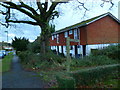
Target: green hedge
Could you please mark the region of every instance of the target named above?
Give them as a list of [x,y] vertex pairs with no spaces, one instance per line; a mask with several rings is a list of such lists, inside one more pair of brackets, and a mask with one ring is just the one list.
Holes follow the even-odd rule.
[[72,67],[86,67],[97,66],[106,65],[113,64],[117,64],[118,62],[117,61],[107,57],[108,56],[102,55],[97,56],[89,55],[91,56],[87,56],[81,59],[72,59],[71,64]]
[[36,59],[36,58],[35,54],[29,51],[22,51],[24,52],[20,52],[17,54],[20,58],[21,63],[26,63],[26,64],[31,62],[32,60]]
[[120,54],[119,56],[120,50],[120,43],[119,45],[115,45],[109,46],[103,49],[99,50],[98,50],[92,54],[96,56],[99,55],[103,55],[107,56],[112,59],[117,59],[119,63],[120,61]]
[[75,88],[76,84],[75,86],[75,81],[72,76],[71,78],[69,75],[65,74],[59,74],[61,75],[57,75],[56,78],[58,83],[58,87],[61,88]]
[[119,64],[115,64],[113,65],[99,66],[98,67],[89,69],[85,69],[78,71],[71,72],[70,75],[74,78],[77,85],[91,85],[98,82],[106,79],[110,76],[117,73],[118,72],[118,68],[120,68],[120,65]]

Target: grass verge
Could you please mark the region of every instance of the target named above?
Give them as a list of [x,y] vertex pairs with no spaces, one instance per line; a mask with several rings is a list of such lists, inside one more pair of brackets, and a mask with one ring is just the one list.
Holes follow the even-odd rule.
[[12,59],[13,57],[13,53],[10,53],[2,59],[2,72],[5,72],[10,70],[11,66]]

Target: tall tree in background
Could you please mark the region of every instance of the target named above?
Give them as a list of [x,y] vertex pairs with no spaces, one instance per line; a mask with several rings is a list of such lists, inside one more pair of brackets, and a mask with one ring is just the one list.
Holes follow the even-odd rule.
[[16,50],[17,51],[23,51],[27,50],[27,45],[29,44],[29,40],[23,37],[24,38],[19,38],[15,37],[13,41],[12,39],[12,45]]
[[[25,0],[17,0],[17,2],[15,2],[11,0],[0,0],[0,6],[4,7],[5,9],[2,11],[1,9],[0,11],[4,16],[5,14],[5,20],[7,24],[8,25],[1,23],[0,24],[8,26],[10,22],[11,23],[24,23],[32,25],[38,25],[41,29],[40,39],[41,43],[40,42],[41,47],[42,47],[40,52],[45,54],[45,53],[49,51],[48,49],[49,43],[49,38],[53,30],[49,24],[50,20],[55,18],[56,15],[58,18],[59,14],[58,11],[55,10],[56,6],[61,3],[68,3],[70,1],[74,1],[72,0],[33,0],[31,1],[35,1],[34,4],[34,6],[27,3],[31,0],[26,0],[26,3]],[[26,15],[30,18],[32,19],[26,20],[22,20],[10,17],[12,16],[11,10],[16,10]],[[77,7],[82,6],[86,11],[87,9],[84,4],[84,3],[80,1],[82,0],[76,0],[79,4],[80,5]],[[103,2],[103,4],[101,4],[103,7],[104,2],[110,2],[112,5],[113,6],[112,0],[102,0]],[[7,11],[4,10],[6,9]]]

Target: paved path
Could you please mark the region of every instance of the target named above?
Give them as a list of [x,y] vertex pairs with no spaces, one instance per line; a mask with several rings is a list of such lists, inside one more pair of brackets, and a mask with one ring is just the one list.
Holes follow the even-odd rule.
[[12,70],[8,72],[3,73],[2,78],[2,88],[43,88],[43,84],[44,85],[42,81],[41,81],[39,77],[34,77],[34,75],[37,75],[33,72],[29,72],[25,71],[21,68],[20,62],[19,64],[19,60],[17,56],[14,56],[12,64]]

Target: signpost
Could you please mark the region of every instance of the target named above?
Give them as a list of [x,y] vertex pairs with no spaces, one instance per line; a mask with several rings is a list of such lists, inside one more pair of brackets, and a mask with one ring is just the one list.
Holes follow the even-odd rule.
[[80,42],[80,40],[78,39],[70,39],[70,37],[67,37],[66,41],[66,45],[67,57],[67,72],[71,71],[70,70],[71,57],[70,56],[70,42]]

